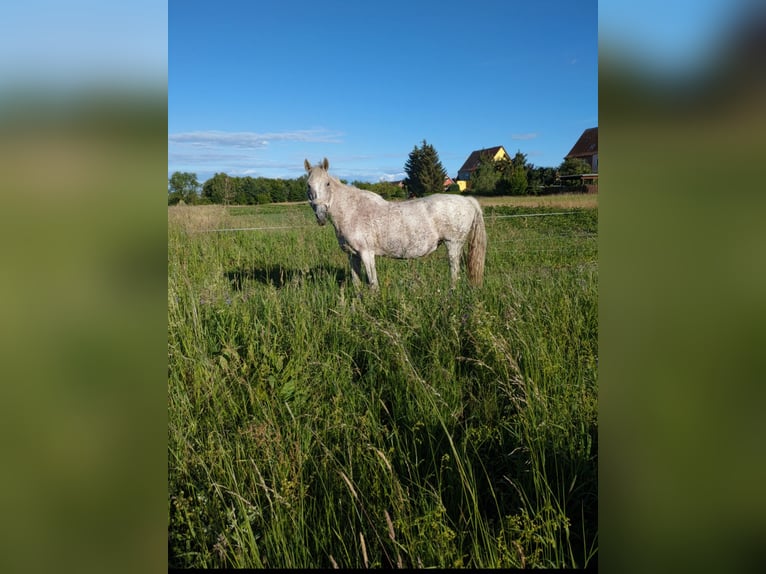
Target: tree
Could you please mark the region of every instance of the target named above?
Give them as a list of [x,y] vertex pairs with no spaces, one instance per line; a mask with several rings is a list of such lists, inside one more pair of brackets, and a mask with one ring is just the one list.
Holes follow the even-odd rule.
[[557,178],[558,177],[564,187],[572,191],[584,191],[581,175],[591,171],[590,166],[585,160],[578,158],[567,158],[559,165]]
[[288,191],[288,201],[305,201],[307,196],[306,194],[308,174],[305,174],[296,179],[289,180]]
[[470,188],[473,193],[480,195],[522,195],[527,193],[529,173],[531,167],[527,162],[525,154],[518,151],[513,158],[504,157],[495,161],[491,155],[486,154],[479,159],[479,164],[470,177]]
[[560,165],[558,169],[560,176],[571,175],[578,175],[590,173],[591,169],[589,163],[580,158],[567,158]]
[[213,177],[207,180],[203,185],[202,196],[208,199],[211,203],[226,204],[232,203],[235,197],[237,178],[233,178],[224,173],[216,173]]
[[522,195],[526,193],[528,186],[528,171],[529,167],[525,155],[518,150],[511,162],[512,166],[509,174],[507,178],[507,193],[511,195]]
[[387,181],[380,181],[375,183],[356,180],[351,183],[351,185],[360,189],[371,191],[379,195],[387,200],[406,197],[405,191],[397,185]]
[[272,180],[270,192],[271,201],[275,203],[279,203],[287,201],[288,196],[288,192],[287,187],[285,180],[281,179]]
[[385,181],[381,181],[370,185],[370,190],[380,195],[387,200],[406,197],[404,189],[393,183]]
[[407,186],[410,194],[419,197],[429,194],[442,192],[446,176],[446,172],[434,147],[427,143],[424,139],[420,148],[415,145],[404,167],[407,177]]
[[238,178],[232,178],[226,175],[223,181],[223,189],[222,193],[223,199],[223,203],[227,205],[234,202],[235,197],[236,193],[237,182]]
[[193,204],[198,203],[199,195],[198,195],[200,186],[195,173],[183,172],[175,171],[168,180],[168,204],[175,204],[182,200],[188,204]]
[[491,155],[488,153],[480,157],[478,167],[471,173],[470,180],[470,189],[472,193],[479,195],[494,195],[499,192],[498,185],[500,183],[502,175],[501,168],[503,164],[500,162],[495,162]]
[[237,198],[237,203],[242,204],[252,204],[257,203],[255,199],[257,191],[256,192],[257,184],[255,178],[250,176],[246,176],[241,179],[240,185],[238,186],[239,192]]
[[551,167],[532,167],[529,172],[529,193],[538,194],[543,192],[544,188],[554,184],[556,176],[556,169]]

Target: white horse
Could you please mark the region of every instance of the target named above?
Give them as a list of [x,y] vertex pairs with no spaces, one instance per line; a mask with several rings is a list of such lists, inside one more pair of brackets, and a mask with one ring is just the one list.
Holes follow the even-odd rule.
[[378,285],[374,256],[379,255],[403,259],[422,257],[431,253],[443,242],[447,248],[453,288],[458,279],[461,255],[464,244],[468,242],[466,265],[469,279],[474,285],[482,285],[487,240],[482,210],[477,200],[471,197],[446,194],[435,194],[422,198],[398,202],[389,202],[372,192],[344,184],[328,174],[329,161],[325,158],[322,163],[312,167],[308,160],[303,163],[309,175],[307,194],[309,202],[315,213],[319,225],[324,225],[329,215],[341,248],[348,253],[354,285],[360,285],[361,263],[364,265],[370,288],[377,289]]

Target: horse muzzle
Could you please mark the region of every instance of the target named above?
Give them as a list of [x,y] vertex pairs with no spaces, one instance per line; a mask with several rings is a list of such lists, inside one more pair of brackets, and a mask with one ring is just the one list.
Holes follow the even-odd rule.
[[317,204],[312,204],[312,207],[315,213],[316,218],[319,225],[322,226],[326,224],[327,218],[327,207],[323,205]]

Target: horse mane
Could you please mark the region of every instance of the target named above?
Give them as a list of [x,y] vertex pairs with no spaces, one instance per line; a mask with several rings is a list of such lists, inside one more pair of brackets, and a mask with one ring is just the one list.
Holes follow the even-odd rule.
[[[328,179],[332,182],[334,190],[351,191],[365,198],[373,200],[377,204],[389,204],[382,196],[372,191],[363,189],[360,188],[351,184],[346,184],[330,174],[328,170],[329,164],[327,158],[324,158],[322,162],[313,167],[320,168],[327,172]],[[304,164],[308,172],[313,168],[306,159]]]
[[371,200],[376,204],[385,205],[391,203],[386,200],[381,195],[370,190],[362,189],[351,184],[345,184],[338,179],[333,177],[328,174],[334,185],[335,190],[339,189],[352,192],[360,197]]

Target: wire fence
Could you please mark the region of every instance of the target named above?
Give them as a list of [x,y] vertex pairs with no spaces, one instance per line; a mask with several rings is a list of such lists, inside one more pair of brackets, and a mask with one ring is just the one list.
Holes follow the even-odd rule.
[[[532,240],[508,239],[496,240],[489,243],[489,247],[500,244],[518,244],[519,248],[513,251],[519,254],[544,254],[548,257],[558,258],[557,253],[570,253],[585,257],[586,261],[550,262],[532,267],[521,266],[517,271],[528,275],[535,275],[547,271],[559,271],[567,269],[577,269],[581,271],[598,269],[598,245],[593,245],[593,241],[598,239],[597,233],[585,232],[578,230],[574,234],[556,233]],[[304,224],[222,228],[197,230],[198,233],[213,233],[286,230],[317,227],[315,222]],[[490,226],[495,220],[506,219],[574,215],[580,211],[545,212],[521,214],[489,215],[485,216],[485,222]],[[556,244],[556,240],[565,238],[583,240],[577,245],[564,245]],[[283,213],[258,214],[258,216],[270,215],[283,216]],[[506,248],[502,248],[501,252],[506,252]]]
[[580,212],[574,211],[569,211],[565,212],[547,212],[543,213],[521,214],[497,215],[489,215],[485,217],[485,221],[491,221],[495,219],[510,218],[534,217],[543,216],[571,215]]
[[[275,226],[226,228],[206,229],[195,231],[202,233],[229,232],[248,231],[265,231],[272,230],[295,229],[315,226],[312,224],[305,224],[303,225]],[[563,212],[551,212],[524,214],[492,215],[485,216],[485,222],[490,223],[497,219],[535,217],[550,216],[571,215],[579,213],[578,211],[567,211]],[[284,215],[280,213],[272,214],[258,214],[259,216],[270,215]]]

